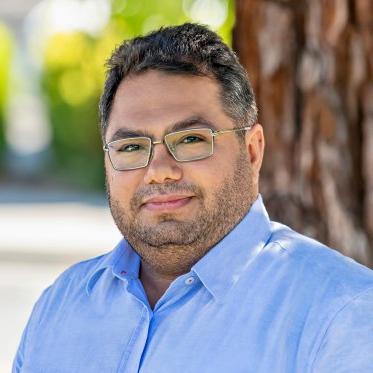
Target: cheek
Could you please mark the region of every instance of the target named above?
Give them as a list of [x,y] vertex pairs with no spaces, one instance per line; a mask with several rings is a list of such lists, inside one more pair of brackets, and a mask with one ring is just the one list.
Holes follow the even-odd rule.
[[107,177],[107,181],[110,192],[111,198],[118,201],[123,206],[128,206],[132,197],[136,190],[136,178],[132,177],[129,172],[120,172],[113,170],[111,170],[106,173]]
[[213,190],[219,189],[224,180],[228,177],[231,171],[231,167],[228,166],[229,162],[227,164],[223,164],[219,158],[214,156],[204,160],[192,162],[186,168],[184,164],[184,174],[186,181],[190,182],[194,184],[202,189],[205,196],[208,197]]

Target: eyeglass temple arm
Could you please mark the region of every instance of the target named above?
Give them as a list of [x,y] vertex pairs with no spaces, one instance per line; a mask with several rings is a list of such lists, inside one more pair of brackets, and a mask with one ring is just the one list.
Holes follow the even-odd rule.
[[248,126],[239,128],[228,129],[226,130],[215,131],[213,132],[213,136],[217,136],[221,134],[232,132],[244,131],[249,130],[252,128],[252,125]]

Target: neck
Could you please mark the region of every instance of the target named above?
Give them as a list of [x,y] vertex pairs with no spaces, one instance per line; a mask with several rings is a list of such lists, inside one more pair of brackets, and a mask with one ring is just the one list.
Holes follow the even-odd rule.
[[143,260],[142,260],[140,268],[140,272],[139,276],[143,286],[148,299],[148,301],[152,309],[153,309],[158,300],[160,299],[172,282],[178,275],[176,274],[169,274],[161,273],[155,270]]

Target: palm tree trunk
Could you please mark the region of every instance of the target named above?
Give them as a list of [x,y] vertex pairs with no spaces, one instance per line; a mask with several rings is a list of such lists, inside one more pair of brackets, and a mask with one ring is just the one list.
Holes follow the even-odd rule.
[[262,124],[266,134],[266,152],[261,177],[261,190],[272,218],[277,219],[306,234],[314,237],[369,266],[373,265],[372,241],[373,237],[373,2],[369,0],[236,0],[236,23],[233,34],[233,46],[247,70],[256,94]]

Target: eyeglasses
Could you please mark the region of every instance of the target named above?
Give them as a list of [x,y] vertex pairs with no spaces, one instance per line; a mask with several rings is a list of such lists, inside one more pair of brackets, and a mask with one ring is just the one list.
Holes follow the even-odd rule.
[[239,128],[227,129],[216,131],[209,128],[202,128],[190,129],[169,133],[164,136],[163,140],[154,141],[149,137],[137,137],[125,138],[113,141],[103,146],[103,150],[108,153],[113,168],[118,171],[132,170],[145,167],[149,164],[151,158],[153,153],[153,146],[159,144],[165,144],[168,150],[175,160],[181,162],[186,162],[204,159],[212,155],[214,150],[214,138],[218,136],[226,133],[250,130],[252,126]]

